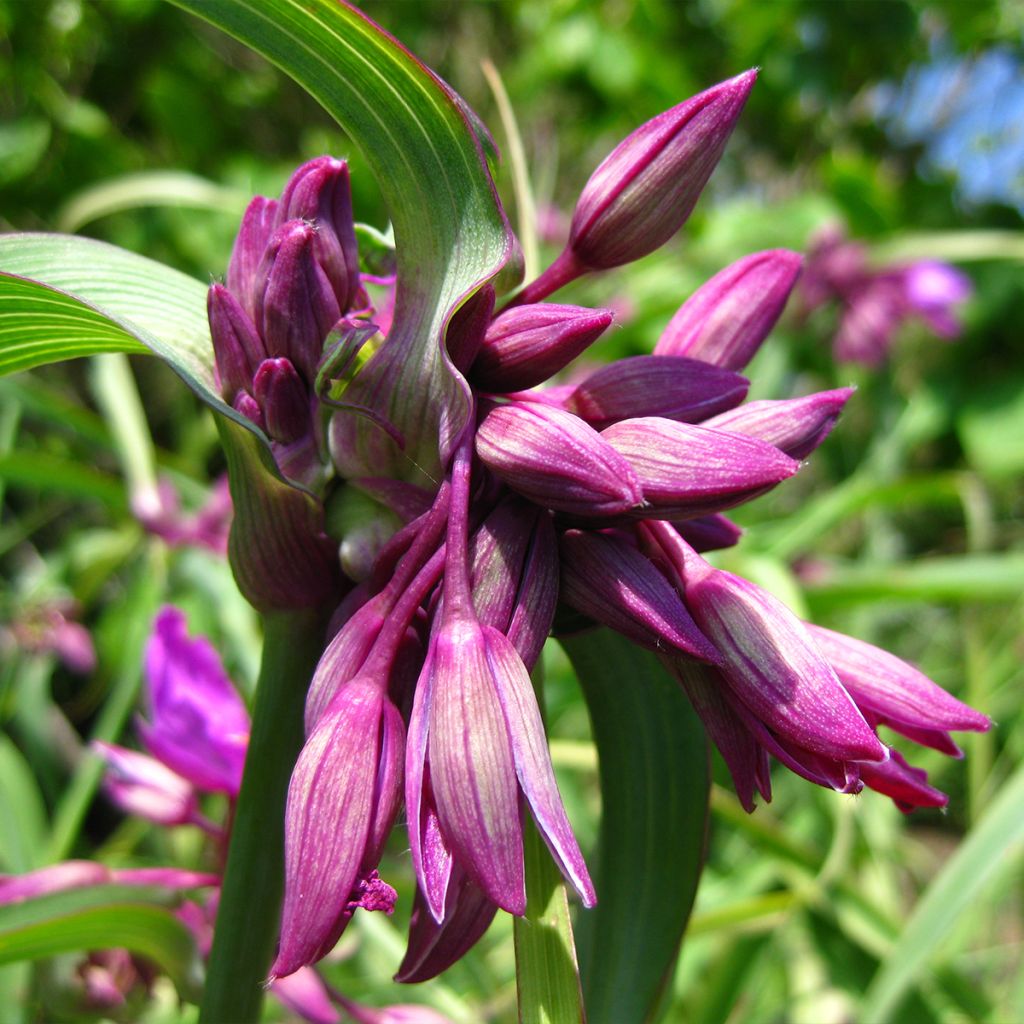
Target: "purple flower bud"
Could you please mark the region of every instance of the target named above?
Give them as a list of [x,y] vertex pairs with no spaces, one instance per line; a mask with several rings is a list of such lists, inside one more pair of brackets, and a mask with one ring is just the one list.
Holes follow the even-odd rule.
[[640,504],[642,496],[637,477],[626,460],[592,428],[579,418],[562,410],[537,404],[516,403],[493,408],[482,421],[476,435],[476,452],[486,466],[507,485],[536,503],[555,510],[590,517],[620,514]]
[[147,755],[118,746],[97,741],[91,746],[105,761],[107,767],[103,788],[110,800],[125,813],[138,816],[158,824],[168,826],[193,823],[199,810],[192,784],[157,760]]
[[683,521],[673,524],[674,528],[692,548],[699,552],[722,549],[734,546],[739,541],[743,530],[723,515],[713,514]]
[[462,957],[484,934],[492,921],[498,908],[462,870],[456,867],[447,888],[442,925],[436,922],[420,890],[416,891],[409,927],[409,937],[407,950],[394,980],[403,983],[418,983],[437,976]]
[[401,717],[377,682],[361,677],[343,685],[317,723],[299,756],[290,783],[286,813],[285,864],[286,882],[279,951],[270,975],[274,977],[287,975],[329,953],[358,906],[389,911],[395,893],[377,879],[375,867],[399,806],[405,733]]
[[232,403],[234,409],[252,422],[262,430],[266,431],[266,425],[262,410],[254,397],[246,390],[240,390],[235,396]]
[[885,763],[878,765],[860,765],[862,781],[870,788],[892,798],[899,810],[906,814],[919,807],[946,807],[949,798],[943,793],[927,784],[927,774],[924,770],[911,766],[898,751],[890,750],[890,757]]
[[722,655],[721,672],[735,694],[776,736],[820,757],[836,761],[885,761],[887,753],[801,622],[777,599],[752,583],[730,573],[714,569],[693,553],[684,553],[684,598],[697,624]]
[[249,716],[241,699],[225,673],[219,657],[210,643],[202,637],[191,640],[187,637],[185,617],[178,609],[167,606],[158,615],[146,648],[144,666],[150,723],[139,722],[139,731],[144,744],[155,757],[200,789],[236,795],[239,789],[249,735]]
[[257,195],[250,203],[244,215],[235,241],[226,276],[227,287],[238,300],[250,318],[255,319],[256,297],[255,291],[257,274],[272,233],[278,222],[279,208],[277,201]]
[[311,433],[311,400],[307,387],[288,358],[278,357],[263,360],[253,378],[252,392],[262,411],[266,431],[272,439],[284,444],[289,444]]
[[612,535],[590,531],[569,530],[561,537],[561,598],[565,603],[598,622],[619,632],[640,645],[662,653],[674,649],[706,661],[717,662],[719,657],[713,645],[699,630],[675,589],[651,561],[633,546]]
[[294,172],[282,193],[279,209],[279,223],[297,219],[309,222],[316,228],[313,247],[315,258],[333,289],[339,309],[343,312],[351,307],[360,290],[358,252],[353,220],[349,175],[346,162],[326,155],[308,162]]
[[315,258],[316,229],[305,221],[291,219],[274,232],[257,275],[254,322],[261,332],[269,356],[283,356],[290,359],[309,386],[313,383],[327,336],[340,317],[341,310],[327,276]]
[[529,670],[535,664],[551,627],[558,596],[557,551],[553,525],[547,513],[515,496],[503,501],[472,536],[469,551],[473,605],[480,622],[506,635]]
[[453,616],[436,633],[419,682],[412,716],[406,782],[406,801],[413,858],[420,884],[435,919],[444,921],[444,894],[428,864],[431,852],[422,841],[431,835],[425,827],[431,797],[436,808],[438,832],[457,863],[461,865],[489,899],[510,913],[524,914],[526,905],[519,795],[526,797],[538,826],[562,872],[580,894],[586,907],[595,903],[593,887],[558,794],[540,716],[527,671],[511,643],[499,632],[470,618]]
[[266,357],[265,347],[248,314],[232,293],[221,284],[213,284],[208,293],[208,316],[214,352],[217,384],[223,396],[230,401],[240,391],[251,390],[251,382],[259,365]]
[[804,459],[822,443],[832,430],[843,408],[855,389],[848,387],[813,394],[800,398],[788,400],[765,400],[750,402],[705,421],[703,426],[754,437],[772,444],[794,459]]
[[944,734],[951,730],[987,731],[991,724],[988,718],[953,697],[918,670],[895,656],[870,644],[818,626],[808,624],[809,631],[818,648],[836,672],[843,685],[860,708],[870,713],[877,721],[914,740],[924,740],[924,744],[957,753],[957,747],[942,742]]
[[740,403],[746,396],[750,382],[737,374],[690,358],[659,356],[637,356],[618,360],[589,375],[572,393],[564,407],[582,417],[596,429],[601,430],[620,420],[648,416],[655,416],[686,422],[698,422]]
[[737,505],[759,494],[792,475],[799,469],[799,463],[767,443],[741,435],[655,417],[645,417],[618,422],[603,431],[601,437],[627,460],[641,485],[645,504],[638,514],[646,518],[685,518],[701,516]]
[[641,258],[664,244],[686,221],[723,151],[757,75],[753,69],[717,85],[648,121],[619,144],[594,172],[582,192],[573,215],[569,247],[576,259],[590,268],[607,269]]
[[494,321],[473,364],[470,376],[475,385],[485,391],[505,393],[534,387],[555,374],[589,347],[612,322],[613,316],[611,310],[543,303],[513,307]]
[[778,320],[799,274],[802,260],[799,254],[781,249],[752,254],[730,265],[709,280],[683,304],[666,327],[654,349],[654,355],[687,356],[728,369],[739,370],[746,366]]

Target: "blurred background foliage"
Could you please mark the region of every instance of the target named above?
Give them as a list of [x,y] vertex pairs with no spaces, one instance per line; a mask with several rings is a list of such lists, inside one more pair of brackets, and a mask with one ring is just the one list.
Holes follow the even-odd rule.
[[[659,254],[566,292],[567,300],[616,306],[620,327],[594,347],[593,359],[648,351],[674,310],[705,277],[755,248],[802,248],[831,221],[868,244],[875,263],[947,258],[969,274],[974,286],[959,340],[943,343],[918,324],[903,329],[888,364],[873,371],[832,361],[835,311],[786,317],[751,368],[752,397],[783,397],[856,382],[859,388],[836,432],[788,486],[740,511],[748,537],[719,561],[782,594],[799,613],[894,650],[997,721],[991,734],[967,737],[965,763],[918,758],[951,797],[949,811],[900,816],[882,797],[839,798],[778,772],[773,804],[746,818],[717,763],[707,867],[679,972],[665,990],[665,1021],[1007,1021],[1024,1019],[1020,805],[1006,812],[999,795],[1019,791],[1024,735],[1021,706],[1024,462],[1024,230],[1024,6],[1014,0],[930,3],[919,0],[498,0],[367,0],[363,8],[460,91],[507,149],[507,137],[480,62],[496,64],[519,121],[548,259],[559,250],[578,191],[601,158],[636,125],[691,94],[754,65],[761,76],[725,157],[687,228]],[[148,425],[117,414],[97,365],[66,364],[0,382],[0,656],[4,823],[0,827],[0,871],[20,871],[71,854],[122,863],[188,862],[197,844],[120,818],[94,796],[99,774],[81,754],[85,738],[122,735],[138,688],[139,649],[156,605],[170,599],[188,610],[192,629],[212,635],[241,684],[253,681],[259,637],[222,561],[200,550],[172,551],[141,528],[129,511],[139,464],[155,466],[194,509],[222,467],[211,420],[165,368],[147,359],[132,362]],[[357,219],[383,228],[387,217],[359,154],[307,95],[255,55],[158,0],[0,2],[0,224],[3,230],[77,230],[162,260],[207,280],[222,274],[241,211],[254,191],[274,196],[297,163],[326,151],[351,158]],[[563,655],[551,646],[548,690],[555,757],[580,839],[592,839],[599,798],[586,714]],[[501,921],[473,954],[421,996],[460,1021],[508,1020],[515,1002],[510,927]],[[382,1002],[402,945],[393,925],[368,914],[326,972],[348,995]],[[28,625],[57,606],[89,627],[99,652],[96,669],[83,675],[25,638]],[[158,989],[144,1019],[177,1019],[173,996]],[[507,163],[497,170],[499,189],[515,212]],[[37,978],[37,1020],[55,1011]]]

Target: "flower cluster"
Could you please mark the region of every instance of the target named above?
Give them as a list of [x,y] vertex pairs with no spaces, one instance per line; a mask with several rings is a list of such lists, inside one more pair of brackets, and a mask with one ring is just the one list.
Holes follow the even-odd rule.
[[827,303],[838,303],[841,311],[833,346],[834,356],[838,361],[859,363],[869,367],[879,366],[885,361],[900,329],[910,318],[919,318],[941,339],[955,339],[962,329],[955,311],[971,296],[973,289],[969,277],[953,267],[937,260],[922,260],[903,265],[894,265],[875,268],[870,265],[867,247],[862,243],[850,241],[839,227],[832,225],[824,229],[812,240],[800,288],[801,311],[805,315]]
[[[305,704],[307,739],[291,779],[286,818],[286,887],[280,947],[270,976],[286,976],[328,953],[358,907],[386,907],[394,894],[376,873],[385,842],[403,804],[418,891],[400,981],[429,979],[458,958],[481,936],[497,909],[525,912],[522,814],[529,810],[561,871],[587,907],[597,898],[557,788],[530,676],[560,604],[585,622],[600,623],[659,653],[686,691],[728,764],[744,807],[770,795],[769,755],[815,783],[848,793],[869,785],[906,807],[940,805],[945,798],[876,735],[882,724],[915,741],[955,754],[949,729],[986,729],[988,722],[902,662],[866,644],[803,624],[763,589],[710,565],[699,552],[735,544],[740,530],[721,513],[786,481],[830,431],[852,391],[843,389],[788,400],[747,402],[744,369],[778,319],[800,271],[801,257],[783,250],[755,253],[722,270],[686,301],[667,325],[652,354],[620,360],[568,385],[545,385],[610,326],[611,313],[544,301],[578,276],[640,259],[668,240],[686,220],[720,156],[756,77],[749,71],[663,113],[626,138],[593,173],[576,206],[567,247],[551,266],[498,308],[493,284],[466,298],[440,341],[424,352],[393,326],[390,297],[378,321],[359,276],[345,165],[323,158],[296,171],[279,202],[258,198],[245,216],[225,285],[210,289],[211,322],[223,395],[269,434],[285,475],[320,486],[334,473],[363,498],[363,515],[346,518],[351,587],[337,611]],[[433,446],[441,476],[399,474],[366,454],[390,445],[415,454]],[[358,331],[375,336],[372,357],[348,382],[336,369]],[[469,413],[461,423],[430,385],[441,371],[460,382]],[[402,391],[403,422],[389,421],[393,392]],[[337,409],[316,404],[328,384]]]

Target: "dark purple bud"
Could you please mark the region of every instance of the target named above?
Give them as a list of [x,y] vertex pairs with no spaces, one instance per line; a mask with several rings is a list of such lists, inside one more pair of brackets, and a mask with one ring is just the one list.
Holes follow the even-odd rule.
[[288,358],[279,357],[263,360],[253,379],[253,394],[262,411],[268,435],[274,440],[288,444],[310,433],[311,427],[310,397],[306,386]]
[[685,302],[670,321],[655,347],[655,355],[687,356],[731,370],[742,370],[754,355],[779,318],[801,269],[802,259],[798,253],[779,249],[752,254],[725,268],[707,282]]
[[314,250],[316,261],[324,272],[334,292],[339,309],[344,312],[350,308],[360,289],[358,252],[353,220],[349,175],[346,162],[326,155],[306,163],[295,171],[285,187],[280,203],[279,223],[296,219],[308,221],[315,227]]
[[722,515],[713,514],[683,521],[673,524],[675,529],[692,548],[699,552],[718,550],[734,546],[739,540],[742,534],[741,528]]
[[451,319],[445,335],[447,350],[454,366],[460,373],[466,373],[475,360],[482,345],[494,312],[495,298],[494,286],[487,284],[467,300],[456,312]]
[[566,408],[585,419],[599,431],[620,420],[648,416],[656,416],[684,422],[698,422],[739,404],[746,396],[749,386],[746,378],[695,359],[663,356],[637,356],[618,360],[592,373],[579,385],[566,402]]
[[311,386],[322,355],[325,340],[340,316],[340,308],[327,276],[315,258],[316,229],[305,221],[293,220],[285,223],[274,232],[259,270],[255,296],[255,323],[261,331],[268,355],[287,357]]
[[226,276],[227,287],[237,298],[250,317],[255,318],[256,294],[256,277],[272,233],[278,221],[278,202],[262,196],[256,196],[250,203],[244,215],[235,241]]
[[485,465],[510,487],[536,503],[555,510],[590,517],[616,515],[638,506],[643,498],[636,475],[622,456],[583,420],[563,410],[537,404],[516,403],[493,408],[482,421],[476,434],[476,452]]
[[409,927],[408,948],[394,979],[401,983],[417,983],[435,977],[461,958],[485,934],[498,908],[465,873],[455,866],[446,891],[443,924],[438,925],[418,887],[416,892]]
[[757,495],[797,472],[800,464],[769,444],[752,438],[655,417],[647,417],[619,422],[602,432],[601,437],[628,461],[642,487],[645,505],[639,512],[645,518],[685,519],[732,507]]
[[247,418],[262,430],[266,431],[266,425],[262,410],[254,397],[245,390],[240,390],[235,396],[232,405],[235,410]]
[[747,403],[707,420],[703,426],[742,434],[768,442],[795,459],[804,459],[822,443],[832,430],[843,408],[855,389],[849,387],[813,394],[802,398],[787,400],[764,400]]
[[641,258],[664,244],[686,221],[723,151],[757,75],[753,69],[709,89],[648,121],[620,143],[595,171],[584,188],[573,215],[569,248],[576,259],[592,269],[607,269]]
[[214,352],[217,384],[223,396],[229,400],[241,390],[251,390],[251,382],[261,361],[267,357],[265,347],[249,316],[234,295],[221,284],[213,284],[208,293],[208,316]]
[[590,531],[570,530],[561,537],[561,598],[566,604],[645,647],[659,652],[678,651],[706,661],[717,662],[719,658],[714,646],[699,630],[674,587],[650,560],[632,545],[612,535]]
[[505,393],[534,387],[558,372],[590,346],[611,323],[614,316],[610,310],[544,303],[513,307],[493,322],[473,365],[470,376],[476,386],[486,391]]

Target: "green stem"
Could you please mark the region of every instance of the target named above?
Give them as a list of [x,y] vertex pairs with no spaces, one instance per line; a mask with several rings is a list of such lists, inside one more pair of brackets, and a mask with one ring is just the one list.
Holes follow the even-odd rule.
[[236,811],[200,1016],[200,1024],[248,1024],[259,1019],[266,975],[275,950],[283,887],[284,813],[289,777],[303,741],[303,708],[306,689],[324,645],[324,621],[319,611],[274,612],[264,616],[264,644],[247,759]]

